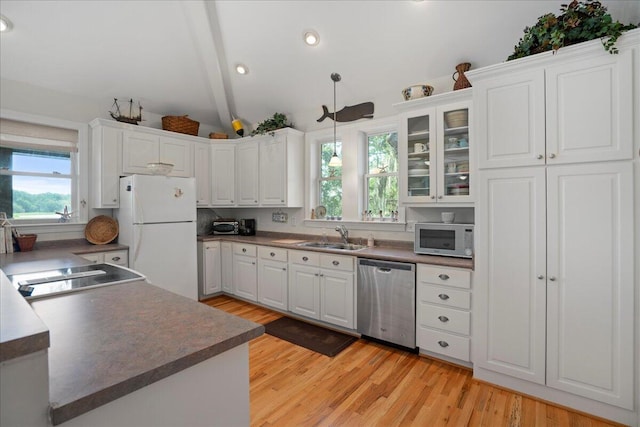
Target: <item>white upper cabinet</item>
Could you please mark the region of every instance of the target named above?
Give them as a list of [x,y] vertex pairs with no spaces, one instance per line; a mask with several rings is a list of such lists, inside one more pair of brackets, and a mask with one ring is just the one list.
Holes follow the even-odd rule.
[[173,137],[161,136],[155,134],[136,131],[125,130],[123,140],[123,172],[130,174],[149,174],[147,164],[160,162],[174,165],[170,176],[187,177],[193,176],[192,157],[193,159],[193,143]]
[[209,143],[195,143],[194,166],[194,173],[196,180],[196,198],[197,206],[208,206],[211,202],[211,187],[210,164],[210,147]]
[[633,143],[632,97],[633,77],[632,50],[621,48],[619,55],[612,55],[604,51],[600,45],[589,45],[584,54],[580,55],[581,48],[571,50],[566,54],[561,50],[555,55],[544,55],[538,59],[528,58],[469,72],[474,88],[475,133],[478,150],[478,168],[489,168],[631,159]]
[[93,208],[115,208],[119,207],[119,178],[121,173],[122,161],[122,142],[123,130],[100,126],[96,126],[92,125],[91,149],[92,177],[91,187],[93,204]]
[[213,143],[210,148],[211,162],[211,205],[216,206],[233,206],[235,203],[235,145],[232,143]]
[[194,143],[173,137],[164,136],[160,136],[159,143],[159,161],[165,163],[169,163],[174,165],[170,176],[185,177],[193,177],[193,157]]
[[289,129],[285,129],[267,137],[260,141],[259,155],[260,171],[259,189],[260,195],[260,204],[264,206],[283,206],[294,207],[303,206],[304,161],[303,157],[304,153],[303,133]]
[[259,146],[257,141],[251,142],[244,142],[236,147],[236,188],[237,204],[240,206],[253,206],[258,205],[259,183]]

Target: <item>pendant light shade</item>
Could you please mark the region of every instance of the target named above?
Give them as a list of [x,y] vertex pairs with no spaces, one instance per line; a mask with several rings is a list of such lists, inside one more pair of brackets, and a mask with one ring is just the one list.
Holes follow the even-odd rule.
[[334,97],[333,114],[333,120],[334,152],[332,156],[328,165],[330,167],[342,167],[342,162],[340,158],[337,154],[336,148],[337,144],[336,131],[336,83],[341,80],[341,76],[337,73],[332,73],[331,78],[333,82],[334,90],[333,99]]

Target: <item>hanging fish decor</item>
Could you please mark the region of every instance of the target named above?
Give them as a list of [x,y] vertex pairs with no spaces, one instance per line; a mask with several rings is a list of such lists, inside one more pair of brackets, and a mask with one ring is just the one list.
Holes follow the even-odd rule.
[[[374,102],[365,102],[363,103],[351,106],[346,106],[335,114],[335,122],[348,122],[358,120],[363,118],[372,119],[374,111]],[[328,111],[328,107],[322,104],[323,116],[318,119],[317,122],[321,122],[327,118],[334,119],[334,113]]]

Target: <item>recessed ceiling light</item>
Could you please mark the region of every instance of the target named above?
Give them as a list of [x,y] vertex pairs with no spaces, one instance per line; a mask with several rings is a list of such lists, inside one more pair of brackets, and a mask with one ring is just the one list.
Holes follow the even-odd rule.
[[235,68],[237,73],[241,75],[243,75],[248,74],[249,70],[247,66],[243,64],[237,64]]
[[320,38],[317,32],[313,30],[306,30],[303,35],[303,39],[306,44],[310,46],[315,46],[319,44]]
[[0,32],[5,32],[10,31],[13,27],[13,25],[9,19],[2,15],[0,15]]

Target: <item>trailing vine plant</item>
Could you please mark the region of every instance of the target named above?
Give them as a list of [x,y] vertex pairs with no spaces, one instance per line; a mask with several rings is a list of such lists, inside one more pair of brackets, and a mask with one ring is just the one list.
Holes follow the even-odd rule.
[[511,60],[551,50],[557,51],[561,47],[600,38],[605,50],[612,54],[618,53],[615,43],[623,32],[638,27],[633,24],[624,25],[618,21],[614,22],[607,10],[599,1],[588,0],[584,1],[575,0],[568,4],[562,4],[560,8],[561,14],[557,16],[550,12],[538,18],[538,22],[534,26],[524,28],[524,34],[515,47],[514,53],[506,60]]
[[287,127],[293,127],[293,123],[288,123],[288,120],[285,114],[281,113],[275,113],[272,118],[265,119],[265,120],[259,123],[255,130],[253,130],[251,136],[264,134],[279,129]]

